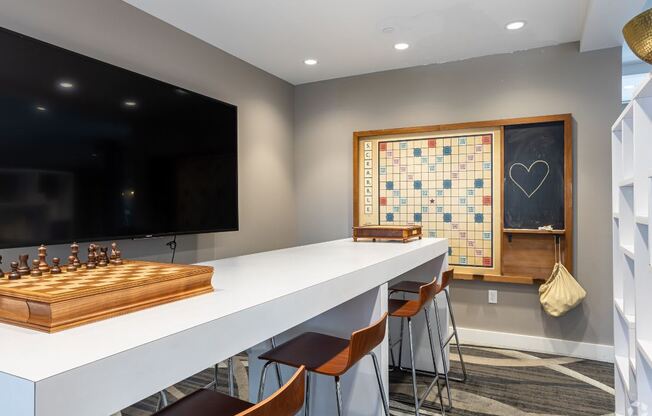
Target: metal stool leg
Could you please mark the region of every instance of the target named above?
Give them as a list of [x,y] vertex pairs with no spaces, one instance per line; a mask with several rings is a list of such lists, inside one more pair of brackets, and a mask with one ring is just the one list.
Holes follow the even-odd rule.
[[261,377],[259,386],[258,399],[258,403],[262,400],[264,393],[265,384],[266,374],[268,367],[268,366],[273,363],[271,361],[267,361],[264,365],[261,373]]
[[337,412],[338,416],[342,416],[342,397],[341,390],[340,377],[336,376],[335,378],[334,376],[335,382],[335,389],[337,404]]
[[[280,369],[280,365],[278,363],[274,363],[275,367],[275,370],[278,383],[279,389],[283,387],[283,382]],[[276,344],[274,336],[273,338],[272,336],[271,341],[272,348],[276,348]]]
[[385,414],[385,416],[389,416],[389,408],[383,384],[377,357],[373,351],[368,354],[371,356],[374,366],[378,384]]
[[450,296],[447,290],[444,291],[446,298],[453,328],[453,334],[455,338],[458,354],[460,359],[460,363],[462,368],[463,377],[460,379],[456,379],[452,378],[450,379],[454,381],[465,382],[467,379],[467,373],[461,350],[460,344],[457,331],[454,315],[450,298]]
[[415,406],[415,416],[419,416],[419,401],[417,391],[417,385],[415,367],[415,361],[413,344],[412,323],[411,318],[407,318],[408,324],[409,347],[410,351],[411,367],[412,379],[414,400]]
[[446,344],[442,336],[442,332],[441,325],[436,297],[433,300],[433,307],[435,315],[437,331],[439,342],[442,361],[444,380],[448,398],[448,405],[447,410],[451,409],[453,405],[449,379],[449,367],[446,361],[445,350]]
[[[442,415],[445,415],[445,407],[443,401],[442,390],[439,381],[440,380],[439,373],[437,367],[434,345],[430,320],[427,308],[424,308],[424,313],[426,321],[428,335],[430,346],[431,353],[433,364],[434,378],[433,383],[436,383],[440,402],[441,410]],[[427,391],[422,400],[425,400],[428,392]],[[448,391],[450,401],[450,388]],[[445,360],[442,354],[442,362]]]
[[[234,362],[233,357],[231,357],[227,360],[228,374],[228,381],[229,395],[233,397],[235,395],[234,386]],[[217,386],[217,382],[216,380],[216,384]]]
[[311,372],[307,371],[306,374],[306,392],[305,396],[304,413],[305,416],[309,416],[310,410],[309,412],[310,404],[310,399],[311,393],[310,395],[311,387],[311,379],[312,377]]

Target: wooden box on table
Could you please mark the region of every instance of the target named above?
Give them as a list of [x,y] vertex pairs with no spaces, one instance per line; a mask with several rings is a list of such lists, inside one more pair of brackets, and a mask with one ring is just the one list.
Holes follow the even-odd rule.
[[405,242],[415,238],[422,239],[422,226],[418,225],[408,225],[406,226],[365,226],[353,227],[353,240],[358,242],[358,239],[371,239],[372,241],[381,240],[395,240]]

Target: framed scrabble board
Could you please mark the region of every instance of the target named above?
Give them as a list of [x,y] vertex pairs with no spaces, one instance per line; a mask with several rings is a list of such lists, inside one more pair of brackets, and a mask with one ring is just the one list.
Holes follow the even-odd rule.
[[[547,278],[554,264],[555,237],[561,239],[565,266],[572,271],[572,246],[565,241],[572,241],[572,133],[569,115],[559,115],[455,124],[356,132],[353,136],[354,174],[354,226],[423,226],[423,237],[440,237],[449,239],[449,264],[456,269],[456,278],[518,283],[536,283]],[[554,224],[555,228],[548,232],[529,227],[533,224]],[[511,168],[505,168],[507,154]]]
[[7,276],[0,277],[0,321],[47,332],[54,332],[157,305],[213,291],[211,283],[214,268],[206,266],[185,265],[125,260],[124,264],[88,269],[83,264],[79,270],[73,272],[63,271],[59,274],[44,274],[38,277],[28,275],[16,280],[9,280]]

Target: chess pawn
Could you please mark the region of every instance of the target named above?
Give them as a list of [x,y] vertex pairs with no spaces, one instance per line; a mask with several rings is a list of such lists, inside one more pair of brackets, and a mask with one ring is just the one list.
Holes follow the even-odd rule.
[[[117,254],[117,243],[113,242],[111,244],[110,260],[110,264],[116,264]],[[1,256],[0,259],[1,261]]]
[[91,243],[88,248],[88,254],[87,269],[92,269],[96,268],[96,259],[97,261],[96,252],[96,245]]
[[71,256],[72,254],[74,260],[73,263],[76,269],[77,268],[81,267],[81,261],[80,261],[78,256],[79,250],[79,245],[75,242],[73,242],[70,247],[71,247]]
[[53,265],[49,272],[52,274],[60,274],[61,272],[60,263],[60,259],[57,257],[55,257],[51,260],[53,261]]
[[119,250],[116,250],[116,254],[115,265],[122,265],[123,263],[123,261],[121,257],[121,250],[117,249]]
[[30,255],[24,254],[21,255],[19,255],[19,261],[17,270],[18,272],[21,276],[25,276],[30,274],[30,269],[27,262]]
[[21,279],[21,275],[18,271],[19,266],[18,262],[14,262],[16,261],[10,263],[11,271],[9,275],[9,280],[14,280]]
[[46,273],[50,271],[50,268],[46,260],[47,253],[47,249],[45,245],[42,244],[38,249],[39,264],[38,268],[42,273]]
[[42,276],[42,272],[39,269],[39,260],[37,259],[33,259],[32,264],[33,266],[30,274],[32,275],[30,276],[37,277]]
[[102,247],[101,246],[100,251],[98,266],[100,267],[104,267],[108,266],[107,257],[108,257],[107,254],[108,248],[106,247]]
[[78,269],[77,268],[74,263],[75,261],[75,257],[74,255],[70,255],[68,258],[68,265],[66,269],[66,271],[70,272],[74,272]]

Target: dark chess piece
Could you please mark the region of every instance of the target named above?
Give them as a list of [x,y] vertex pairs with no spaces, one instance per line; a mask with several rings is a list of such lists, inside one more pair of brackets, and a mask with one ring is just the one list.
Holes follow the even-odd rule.
[[[1,269],[0,267],[0,278],[4,277],[4,273]],[[2,257],[0,254],[0,264],[2,264]]]
[[77,268],[74,263],[75,261],[75,257],[74,255],[70,255],[68,258],[68,265],[66,269],[66,271],[71,272],[73,272],[77,270]]
[[98,266],[100,267],[104,267],[108,266],[108,258],[107,254],[108,248],[106,247],[102,247],[101,246],[100,251]]
[[96,253],[96,248],[95,244],[91,243],[88,248],[88,257],[87,266],[86,264],[87,269],[95,269],[96,267],[97,256]]
[[38,268],[42,273],[46,273],[50,271],[50,268],[46,260],[47,253],[47,249],[45,245],[42,244],[38,249],[38,255],[39,259]]
[[61,271],[60,264],[60,259],[57,257],[55,257],[51,260],[53,261],[53,265],[49,272],[52,274],[60,274],[62,270]]
[[11,271],[9,275],[9,280],[14,280],[21,279],[21,275],[18,271],[19,263],[14,261],[10,263]]
[[30,274],[30,269],[27,262],[30,255],[24,254],[21,255],[19,255],[18,272],[21,276],[25,276]]
[[30,276],[37,277],[42,276],[42,272],[39,269],[39,260],[34,258],[32,262],[33,266],[30,273],[32,275]]
[[79,250],[79,245],[75,242],[73,242],[70,247],[71,247],[71,254],[74,258],[74,262],[73,263],[76,269],[77,268],[81,267],[81,261],[80,261],[78,256]]

